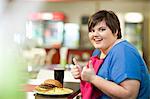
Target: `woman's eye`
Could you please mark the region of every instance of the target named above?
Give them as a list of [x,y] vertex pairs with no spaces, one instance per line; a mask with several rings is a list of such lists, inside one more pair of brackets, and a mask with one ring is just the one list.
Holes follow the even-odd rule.
[[93,32],[95,32],[95,30],[90,31]]
[[105,31],[107,29],[102,29],[100,30]]
[[100,27],[99,31],[105,31],[107,29],[101,28]]

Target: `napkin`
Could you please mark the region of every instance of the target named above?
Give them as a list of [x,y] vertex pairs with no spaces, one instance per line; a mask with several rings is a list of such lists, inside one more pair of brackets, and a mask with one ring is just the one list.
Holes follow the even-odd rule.
[[[82,99],[94,99],[98,98],[101,94],[101,91],[92,85],[91,83],[81,80],[80,86],[82,97]],[[104,60],[105,59],[99,59],[98,56],[94,56],[89,59],[92,60],[93,67],[97,75],[97,73],[102,64]],[[87,68],[89,65],[88,63]]]

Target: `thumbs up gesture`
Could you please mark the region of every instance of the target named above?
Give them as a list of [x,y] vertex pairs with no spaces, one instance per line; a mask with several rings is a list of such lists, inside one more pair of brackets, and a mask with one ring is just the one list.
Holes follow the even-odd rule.
[[73,57],[73,61],[75,65],[72,69],[71,67],[71,72],[74,78],[76,79],[80,79],[81,78],[82,66],[79,65],[78,61],[74,58]]
[[89,63],[89,67],[85,66],[82,71],[81,74],[81,79],[85,81],[91,82],[93,78],[96,74],[93,67],[92,62],[90,59]]

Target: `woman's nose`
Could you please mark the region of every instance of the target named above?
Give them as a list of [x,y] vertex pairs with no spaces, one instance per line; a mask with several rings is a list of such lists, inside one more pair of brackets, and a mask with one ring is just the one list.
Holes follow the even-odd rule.
[[93,34],[94,36],[98,36],[99,35],[98,31],[94,31]]

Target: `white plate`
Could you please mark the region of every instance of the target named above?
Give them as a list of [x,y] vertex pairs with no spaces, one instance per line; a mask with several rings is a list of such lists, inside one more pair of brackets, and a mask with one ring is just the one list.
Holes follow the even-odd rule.
[[45,92],[39,91],[34,91],[35,93],[43,95],[53,95],[51,96],[58,95],[67,95],[73,93],[73,90],[69,88],[54,88],[51,90],[49,90]]

